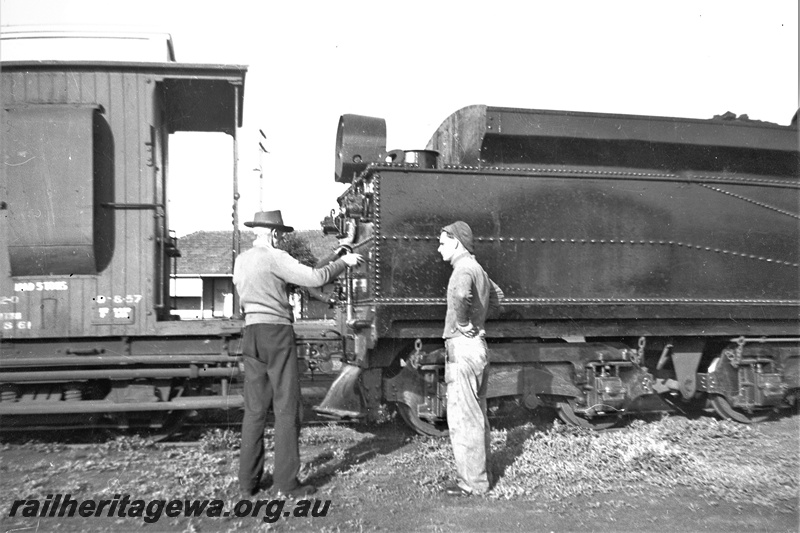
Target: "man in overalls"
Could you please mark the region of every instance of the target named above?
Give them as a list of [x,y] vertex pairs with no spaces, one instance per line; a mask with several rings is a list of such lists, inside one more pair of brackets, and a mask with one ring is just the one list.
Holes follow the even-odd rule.
[[490,429],[487,415],[486,394],[488,379],[487,349],[484,326],[490,307],[499,306],[499,299],[503,297],[502,290],[490,279],[473,254],[473,238],[471,228],[464,221],[458,221],[443,228],[439,240],[439,251],[444,261],[449,261],[453,268],[447,288],[447,309],[443,336],[447,355],[445,378],[447,385],[447,421],[459,480],[457,484],[446,489],[447,495],[460,496],[486,493],[490,486],[488,468]]

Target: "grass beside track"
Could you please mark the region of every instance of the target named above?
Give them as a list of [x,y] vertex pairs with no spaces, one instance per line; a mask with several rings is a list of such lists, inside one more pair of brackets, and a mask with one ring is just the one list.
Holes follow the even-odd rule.
[[[532,501],[553,506],[568,500],[611,497],[604,505],[631,506],[635,500],[658,493],[667,497],[675,491],[693,491],[707,505],[749,503],[777,512],[796,512],[800,491],[800,456],[798,435],[792,432],[769,433],[758,426],[746,426],[710,418],[669,417],[649,422],[638,420],[622,430],[597,433],[556,423],[543,425],[529,421],[493,430],[491,468],[497,484],[482,501]],[[60,442],[18,441],[2,444],[0,510],[6,517],[11,500],[25,498],[45,498],[47,494],[70,493],[74,497],[102,499],[114,494],[145,495],[151,499],[216,498],[231,501],[238,499],[237,481],[239,430],[215,427],[204,432],[194,446],[170,446],[135,436],[118,436],[76,448]],[[429,500],[455,479],[449,440],[412,435],[398,421],[372,426],[319,425],[302,429],[303,466],[300,475],[334,497],[339,508],[364,509],[365,495],[418,505]],[[15,455],[35,453],[40,459],[34,463],[15,460]],[[268,475],[261,497],[272,497]],[[626,497],[616,498],[621,488]],[[271,466],[271,450],[266,461]]]

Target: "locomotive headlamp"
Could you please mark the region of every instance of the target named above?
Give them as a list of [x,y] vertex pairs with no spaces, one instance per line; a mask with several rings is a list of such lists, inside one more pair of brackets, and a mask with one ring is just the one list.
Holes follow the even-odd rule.
[[347,114],[340,117],[337,133],[336,147],[335,180],[341,183],[351,183],[354,176],[365,169],[369,163],[380,161],[380,155],[386,151],[386,125],[384,119],[357,115]]

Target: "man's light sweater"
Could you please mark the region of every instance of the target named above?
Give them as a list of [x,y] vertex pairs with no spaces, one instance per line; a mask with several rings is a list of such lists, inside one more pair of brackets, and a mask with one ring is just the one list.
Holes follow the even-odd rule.
[[346,269],[346,264],[340,259],[316,269],[303,265],[284,251],[270,247],[257,245],[237,257],[234,267],[233,280],[240,299],[240,303],[245,313],[245,325],[261,323],[274,324],[291,324],[294,318],[293,311],[288,299],[287,283],[305,287],[319,287],[330,282]]

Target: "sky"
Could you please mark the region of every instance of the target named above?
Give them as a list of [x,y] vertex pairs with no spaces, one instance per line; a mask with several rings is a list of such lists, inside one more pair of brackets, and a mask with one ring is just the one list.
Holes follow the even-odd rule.
[[[281,209],[284,221],[298,229],[319,229],[319,221],[337,206],[336,199],[346,187],[334,181],[334,147],[339,116],[350,113],[385,118],[387,125],[387,149],[422,149],[443,119],[462,107],[477,104],[508,107],[699,118],[730,112],[786,125],[798,109],[798,0],[560,0],[491,0],[326,1],[246,0],[0,0],[0,30],[15,26],[73,26],[167,32],[172,35],[178,62],[247,65],[243,126],[239,132],[239,220],[251,220],[255,210]],[[232,153],[230,137],[184,134],[171,143],[170,225],[179,236],[199,230],[231,229]],[[269,152],[260,155],[259,141]]]

